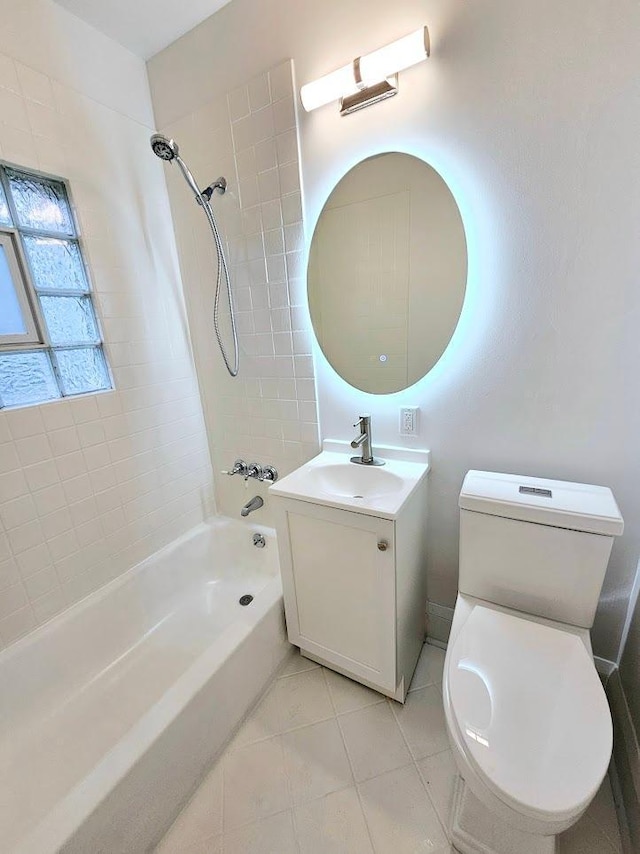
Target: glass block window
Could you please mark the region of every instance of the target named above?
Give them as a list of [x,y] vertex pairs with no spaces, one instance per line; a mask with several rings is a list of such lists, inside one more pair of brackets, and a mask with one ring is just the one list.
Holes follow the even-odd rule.
[[23,405],[111,388],[111,382],[74,219],[64,181],[0,164],[0,407]]
[[9,212],[9,210],[4,191],[0,184],[0,225],[11,225],[11,218]]

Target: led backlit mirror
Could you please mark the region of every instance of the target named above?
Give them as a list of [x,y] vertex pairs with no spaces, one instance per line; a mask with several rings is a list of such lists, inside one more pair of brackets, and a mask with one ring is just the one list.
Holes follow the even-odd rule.
[[442,177],[425,162],[408,154],[386,153],[363,160],[347,173],[332,191],[319,217],[311,245],[308,270],[308,295],[313,328],[325,356],[342,378],[357,389],[377,394],[397,392],[414,384],[431,370],[446,349],[457,325],[464,299],[467,279],[467,249],[463,223],[456,201]]

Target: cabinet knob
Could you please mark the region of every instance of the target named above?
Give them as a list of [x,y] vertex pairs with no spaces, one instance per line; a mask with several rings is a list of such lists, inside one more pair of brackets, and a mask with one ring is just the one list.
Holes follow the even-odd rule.
[[378,541],[377,546],[378,550],[383,552],[387,550],[388,548],[388,542],[385,540],[382,540]]

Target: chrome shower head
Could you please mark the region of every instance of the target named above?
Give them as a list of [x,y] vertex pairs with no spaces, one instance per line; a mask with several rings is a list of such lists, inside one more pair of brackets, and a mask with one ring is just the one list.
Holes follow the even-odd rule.
[[179,154],[179,148],[176,142],[159,133],[156,133],[151,136],[150,141],[151,147],[155,155],[164,161],[177,163],[184,177],[197,199],[199,203],[202,203],[202,195],[193,176]]
[[179,149],[177,144],[174,140],[170,139],[159,133],[156,133],[151,136],[150,141],[151,147],[155,155],[161,159],[166,161],[170,161],[179,156]]

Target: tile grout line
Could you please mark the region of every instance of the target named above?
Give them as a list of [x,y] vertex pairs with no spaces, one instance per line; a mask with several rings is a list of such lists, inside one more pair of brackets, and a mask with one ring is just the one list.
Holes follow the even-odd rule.
[[[299,804],[294,804],[290,780],[284,755],[283,741],[283,737],[288,734],[293,732],[297,732],[321,723],[325,723],[333,719],[338,719],[334,711],[333,716],[316,721],[310,724],[306,724],[287,730],[269,735],[256,741],[241,745],[236,750],[244,750],[269,741],[277,741],[280,748],[283,754],[283,765],[287,788],[289,795],[289,804],[286,808],[267,815],[244,822],[232,828],[226,829],[224,822],[224,811],[223,814],[223,834],[236,831],[276,815],[291,811],[294,817],[294,825],[295,823],[295,807],[321,800],[327,795],[321,795]],[[315,667],[308,670],[302,671],[282,677],[276,677],[273,682],[265,692],[262,699],[264,699],[271,691],[274,686],[277,679],[301,675],[305,673],[312,672],[318,669],[324,671],[324,668],[319,667]],[[327,690],[332,707],[335,710],[335,706],[323,671],[322,678]],[[220,756],[219,761],[223,762],[229,745]],[[352,784],[335,790],[337,792],[350,788]],[[225,792],[224,785],[224,768],[223,771],[223,797]],[[350,765],[351,765],[345,746],[345,752]],[[259,707],[261,700],[256,704],[255,708]]]
[[[426,795],[440,826],[449,845],[452,845],[448,829],[444,825],[426,784],[422,774],[418,765],[418,761],[423,761],[416,759],[414,753],[409,744],[406,738],[396,714],[395,710],[390,700],[387,700],[391,706],[392,714],[411,757],[413,765],[417,773]],[[422,758],[426,759],[448,752],[445,750],[434,753],[427,757]],[[411,692],[407,692],[407,698]],[[425,688],[431,686],[424,686]]]
[[[276,676],[255,705],[253,711],[258,708],[267,696],[273,691],[278,680],[302,675],[319,669],[322,674],[322,681],[327,691],[333,712],[333,716],[272,734],[264,738],[239,746],[237,750],[247,749],[270,740],[276,740],[281,751],[289,804],[286,808],[238,825],[232,828],[227,828],[225,820],[226,781],[225,762],[230,746],[249,718],[249,714],[244,720],[217,760],[212,764],[200,783],[165,834],[165,838],[194,799],[201,785],[217,764],[221,764],[222,808],[222,840],[231,833],[244,829],[272,817],[287,812],[291,812],[296,845],[300,852],[300,844],[290,779],[284,753],[283,736],[291,732],[296,732],[314,725],[335,719],[352,775],[352,781],[348,786],[337,789],[332,794],[355,787],[370,842],[374,851],[376,851],[362,801],[359,784],[356,780],[353,765],[346,743],[340,720],[341,716],[355,713],[364,709],[385,703],[391,707],[393,717],[412,760],[394,771],[412,766],[416,768],[419,778],[441,826],[442,822],[424,781],[416,760],[397,719],[392,701],[384,695],[380,695],[381,700],[375,700],[360,708],[338,713],[327,675],[327,668],[320,666],[281,676]],[[322,795],[304,802],[301,806],[322,800],[328,795]],[[365,783],[384,775],[379,774],[361,782]],[[209,842],[217,836],[213,834],[201,842]],[[447,751],[437,751],[432,757]],[[445,838],[449,838],[445,828]],[[437,683],[430,683],[426,688]]]
[[[322,667],[322,682],[327,692],[333,713],[331,717],[287,731],[292,732],[334,719],[336,720],[344,749],[352,775],[352,781],[349,785],[304,802],[297,806],[303,806],[324,800],[331,794],[336,794],[355,786],[359,804],[372,850],[376,852],[360,791],[360,783],[356,782],[353,764],[347,746],[340,718],[386,702],[391,708],[393,718],[400,731],[402,739],[407,748],[411,761],[397,770],[402,768],[415,767],[420,781],[447,841],[447,852],[450,852],[451,841],[448,831],[431,795],[425,777],[417,763],[448,753],[450,749],[441,750],[420,759],[416,758],[398,721],[394,704],[390,699],[381,695],[380,702],[372,702],[360,708],[338,713],[336,704],[329,681],[327,668]],[[296,850],[299,854],[302,850],[290,779],[284,759],[283,737],[286,733],[281,732],[269,737],[277,739],[283,755],[283,766],[289,799],[289,807],[250,821],[228,830],[224,822],[224,804],[226,793],[224,767],[221,774],[222,800],[222,835],[211,834],[197,844],[209,843],[216,839],[220,839],[224,847],[225,838],[230,834],[260,823],[265,820],[284,813],[290,813]],[[610,854],[616,854],[617,848],[615,841],[610,838],[603,825],[597,822],[593,817],[586,815],[586,821],[602,836]],[[162,839],[168,835],[180,816],[194,799],[196,793],[194,793]],[[362,782],[366,783],[389,772],[384,772]],[[311,670],[288,675],[301,675],[319,668],[311,668]],[[263,739],[259,742],[254,742],[243,747],[249,747],[269,739]],[[217,760],[222,763],[227,750]],[[276,681],[275,679],[265,695],[269,693]],[[437,687],[438,683],[431,683],[423,688],[433,685]],[[209,770],[209,774],[215,768],[215,764]]]
[[[226,775],[225,771],[226,761],[226,757],[238,735],[245,726],[248,720],[264,701],[268,695],[272,692],[279,678],[280,678],[278,671],[232,733],[228,741],[213,764],[211,765],[210,772],[219,763],[221,767],[222,785],[222,814],[221,818],[222,832],[221,834],[224,839],[226,829],[225,815],[226,785]],[[263,739],[243,745],[235,749],[240,749],[261,743],[275,736],[269,736]],[[278,670],[284,670],[288,663],[285,659]],[[286,776],[286,768],[283,754],[283,766]],[[279,738],[281,734],[277,732],[276,737]]]
[[[321,671],[323,683],[326,689],[333,712],[333,716],[317,721],[312,724],[308,724],[286,731],[289,732],[299,731],[302,729],[332,720],[336,721],[345,753],[350,769],[352,777],[352,783],[348,786],[342,787],[326,794],[311,799],[300,804],[293,804],[293,796],[291,792],[291,809],[296,845],[299,851],[301,850],[298,826],[296,816],[296,806],[302,806],[324,800],[329,794],[333,794],[344,791],[352,787],[356,787],[355,778],[351,761],[344,739],[338,718],[338,715],[333,697],[326,675],[326,668],[320,665],[294,674],[290,674],[285,678],[303,673],[313,672],[318,669]],[[359,793],[357,793],[364,820],[368,836],[370,836],[365,814],[360,801]],[[285,762],[285,774],[290,785],[289,778]],[[287,733],[281,733],[282,736]]]
[[[224,838],[235,833],[246,829],[277,816],[281,816],[289,812],[293,813],[293,808],[290,806],[285,808],[261,817],[253,819],[231,828],[224,833],[217,835],[221,838]],[[201,841],[203,842],[208,842],[217,837],[214,834]]]
[[321,669],[319,665],[306,668],[296,671],[292,673],[286,673],[278,674],[274,677],[274,681],[282,679],[287,679],[299,675],[303,673],[307,673],[312,672],[317,669]]
[[[426,792],[428,798],[431,804],[437,819],[443,831],[445,838],[450,846],[453,844],[450,835],[449,826],[444,823],[430,793],[426,782],[416,760],[415,765],[419,778]],[[430,759],[434,757],[439,756],[449,751],[451,749],[448,749],[424,758]]]
[[283,768],[287,793],[287,797],[289,805],[288,810],[290,812],[294,833],[294,838],[296,847],[299,853],[300,847],[298,840],[297,826],[295,819],[295,811],[292,786],[287,764],[283,742],[283,733],[279,733],[277,737],[278,744],[280,748],[282,756],[282,766]]
[[[296,804],[294,803],[293,792],[282,741],[283,735],[286,733],[282,732],[277,735],[283,756],[283,765],[288,795],[289,805],[294,833],[295,846],[299,854],[300,854],[301,848],[297,821],[296,818]],[[313,667],[279,678],[287,678],[305,673],[313,672],[320,668],[323,683],[327,691],[331,705],[334,711],[334,719],[335,717],[335,708],[331,694],[322,667]],[[332,719],[330,717],[317,722],[286,731],[289,732],[298,731],[308,726],[312,726],[316,723],[322,723]],[[308,802],[310,803],[316,800],[321,800],[323,796],[312,800]]]
[[347,747],[346,742],[333,696],[326,674],[326,668],[322,668],[324,681],[330,698],[331,703],[335,713],[335,717],[342,742],[349,765],[360,808],[364,821],[367,834],[371,847],[372,852],[376,852],[376,849],[367,817],[363,804],[358,782],[356,780],[352,761]]
[[[234,750],[240,750],[282,736],[305,729],[318,723],[322,723],[331,720],[332,716],[319,719],[310,723],[299,724],[291,727],[283,728],[278,727],[278,731],[270,733],[243,744],[238,745]],[[228,746],[231,746],[238,734],[268,696],[275,691],[277,681],[281,679],[289,679],[296,676],[300,676],[307,673],[314,672],[316,668],[310,670],[289,674],[275,678],[252,708],[236,731],[235,735],[230,741]]]

